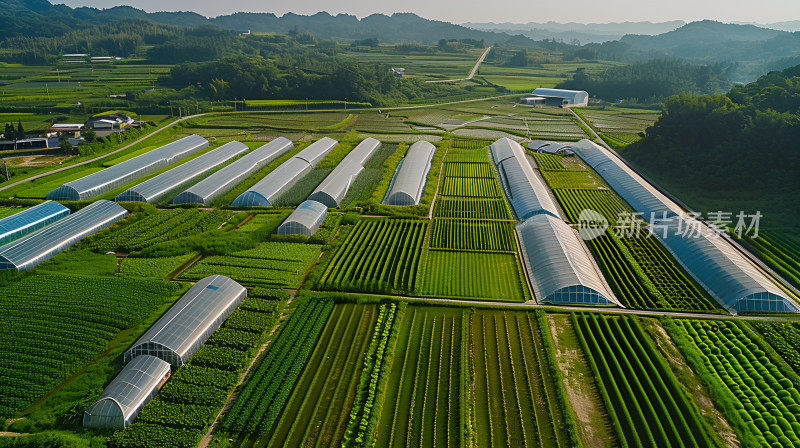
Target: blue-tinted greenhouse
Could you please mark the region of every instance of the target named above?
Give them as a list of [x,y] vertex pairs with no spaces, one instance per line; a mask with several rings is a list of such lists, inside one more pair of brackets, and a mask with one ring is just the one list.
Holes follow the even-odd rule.
[[507,138],[502,138],[490,145],[490,154],[500,176],[501,183],[514,212],[519,220],[524,220],[532,216],[544,213],[555,217],[559,217],[558,209],[543,182],[536,176],[527,159],[525,151],[521,145],[514,141]]
[[111,225],[126,216],[128,212],[117,204],[104,200],[99,200],[72,214],[55,222],[37,232],[4,246],[0,247],[0,269],[8,269],[12,268],[22,271],[32,269],[40,263],[63,251],[85,237],[95,233]]
[[320,202],[310,200],[306,200],[297,207],[277,229],[277,234],[284,235],[301,235],[312,236],[320,227],[328,212],[328,207]]
[[0,219],[0,246],[4,245],[34,232],[56,221],[69,215],[70,210],[57,202],[51,201],[47,201],[2,219]]

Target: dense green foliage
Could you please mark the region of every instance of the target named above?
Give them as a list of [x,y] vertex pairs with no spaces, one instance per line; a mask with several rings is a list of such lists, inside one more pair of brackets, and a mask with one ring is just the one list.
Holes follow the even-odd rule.
[[698,65],[678,59],[655,59],[648,61],[610,68],[601,73],[590,75],[580,69],[571,79],[560,83],[556,86],[560,88],[589,91],[592,95],[609,101],[632,98],[639,100],[652,102],[684,92],[699,94],[714,94],[727,90],[731,84],[727,77],[728,67],[719,63],[711,65]]
[[329,290],[360,291],[392,293],[408,293],[413,291],[417,280],[417,272],[422,249],[422,244],[426,231],[426,225],[423,221],[374,219],[362,219],[348,235],[342,246],[326,268],[317,285],[318,289]]
[[704,431],[698,410],[690,404],[666,363],[659,355],[635,319],[582,314],[572,315],[572,321],[601,391],[602,397],[617,435],[624,446],[712,446]]
[[747,325],[742,322],[716,321],[693,321],[670,320],[665,323],[665,327],[694,370],[698,372],[702,381],[737,435],[743,447],[772,446],[794,446],[800,443],[797,433],[800,427],[796,417],[800,411],[800,394],[795,387],[800,378],[783,363]]
[[796,143],[800,136],[800,65],[780,72],[773,72],[748,85],[733,88],[727,95],[705,96],[682,95],[669,98],[664,105],[664,113],[653,126],[647,129],[645,138],[624,149],[623,155],[695,209],[701,211],[723,210],[738,213],[741,209],[753,214],[757,209],[765,216],[761,226],[795,225],[800,217],[800,203],[796,200],[800,187],[800,152]]
[[173,257],[153,258],[141,258],[127,257],[120,262],[120,273],[124,275],[138,277],[145,277],[164,278],[197,256],[199,254],[193,253]]
[[285,288],[297,288],[311,266],[316,261],[320,254],[320,246],[308,244],[280,242],[266,242],[253,249],[230,253],[229,255],[216,255],[203,258],[181,274],[180,279],[198,280],[207,276],[216,274],[225,275],[245,285]]
[[284,325],[279,336],[262,356],[257,366],[252,372],[232,408],[227,414],[222,423],[222,428],[231,435],[264,434],[271,431],[291,393],[333,308],[333,302],[326,300],[309,299],[302,302]]
[[398,333],[394,356],[388,375],[388,382],[383,402],[379,403],[380,421],[377,427],[377,439],[366,438],[365,443],[354,446],[407,446],[463,446],[464,402],[465,378],[470,374],[466,358],[468,322],[466,310],[414,306],[407,309]]
[[1,370],[3,379],[3,392],[0,396],[0,416],[9,416],[40,398],[103,352],[107,344],[121,331],[141,324],[164,304],[172,300],[178,285],[149,280],[119,277],[98,277],[39,274],[28,276],[16,283],[0,288],[0,327],[4,328],[0,336],[0,350],[5,355]]
[[218,210],[210,211],[203,211],[195,209],[177,209],[165,211],[152,210],[131,221],[126,220],[114,226],[108,231],[91,240],[87,245],[91,250],[102,253],[110,251],[117,251],[126,252],[141,251],[156,244],[174,241],[183,237],[194,236],[217,228],[234,214],[230,212]]

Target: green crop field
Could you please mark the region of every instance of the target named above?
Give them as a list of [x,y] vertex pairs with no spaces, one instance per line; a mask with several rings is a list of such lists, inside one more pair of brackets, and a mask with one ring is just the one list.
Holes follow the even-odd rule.
[[475,199],[455,197],[439,197],[436,201],[434,209],[434,216],[441,218],[452,218],[468,220],[511,220],[511,215],[505,200],[501,198],[495,199]]
[[665,362],[659,355],[635,319],[580,314],[574,315],[572,319],[584,352],[588,358],[598,382],[600,391],[620,442],[625,446],[712,446],[704,431],[698,410],[690,404]]
[[317,245],[295,243],[273,242],[264,242],[255,249],[231,253],[227,255],[216,255],[203,258],[181,274],[180,278],[188,280],[198,280],[210,275],[218,274],[227,276],[245,285],[263,286],[285,288],[295,288],[299,286],[312,264],[319,258],[321,247]]
[[747,245],[771,267],[796,287],[800,287],[800,236],[793,229],[786,231],[774,231],[764,230],[760,231],[757,238],[753,238],[743,234],[743,239]]
[[524,301],[530,297],[521,277],[521,267],[517,256],[513,254],[476,252],[473,253],[432,250],[428,254],[420,295],[435,297],[443,297],[511,301]]
[[4,207],[0,206],[0,219],[10,216],[26,209],[25,207]]
[[303,371],[280,419],[268,437],[267,446],[313,446],[317,443],[328,445],[338,445],[344,436],[363,364],[362,360],[370,344],[371,331],[377,320],[377,307],[363,304],[343,304],[335,307],[312,355]]
[[596,211],[606,219],[610,225],[615,226],[618,222],[620,216],[630,216],[633,211],[616,193],[610,190],[568,189],[556,189],[552,191],[567,215],[568,221],[572,223],[578,223],[581,211],[588,209]]
[[427,225],[422,221],[361,219],[344,241],[341,247],[321,276],[317,286],[320,290],[338,290],[395,293],[412,292],[416,283],[420,255]]
[[723,414],[744,446],[780,446],[784,447],[800,445],[798,415],[800,411],[800,395],[795,387],[800,379],[774,352],[770,353],[764,341],[743,322],[686,320],[673,320],[666,325],[668,331],[708,389],[712,390]]
[[164,278],[196,257],[199,253],[192,253],[183,255],[170,257],[148,258],[137,258],[127,257],[121,261],[119,273],[128,276],[141,277]]
[[554,359],[548,359],[543,338],[549,338],[541,326],[544,315],[530,312],[487,311],[482,309],[471,316],[471,348],[474,383],[473,395],[475,412],[474,423],[477,446],[531,446],[550,447],[567,446],[571,443],[565,427],[565,411],[560,404],[564,398],[555,383],[552,371]]
[[445,219],[437,218],[432,222],[430,249],[440,249],[462,251],[504,252],[515,253],[516,248],[513,224],[508,221],[477,221],[473,222],[457,219]]
[[0,287],[0,325],[3,329],[0,345],[5,360],[2,368],[3,392],[0,396],[0,416],[7,417],[23,409],[46,394],[105,351],[108,344],[122,331],[142,323],[163,306],[175,299],[178,289],[177,285],[152,280],[116,277],[101,277],[36,274],[6,287]]
[[104,168],[90,168],[82,169],[78,168],[77,170],[70,170],[63,174],[59,173],[45,178],[38,182],[32,182],[27,189],[21,190],[16,194],[17,197],[24,198],[45,199],[49,192],[68,182],[79,179],[102,170]]
[[246,444],[249,438],[257,439],[271,433],[301,374],[334,307],[331,301],[313,299],[304,301],[291,316],[278,337],[268,348],[237,398],[232,408],[226,415],[221,427],[228,435],[236,437],[236,445]]
[[462,309],[415,307],[407,308],[398,336],[383,404],[377,429],[376,446],[463,446],[463,429],[465,424],[463,411],[464,379],[468,367],[465,359],[466,351],[467,311]]

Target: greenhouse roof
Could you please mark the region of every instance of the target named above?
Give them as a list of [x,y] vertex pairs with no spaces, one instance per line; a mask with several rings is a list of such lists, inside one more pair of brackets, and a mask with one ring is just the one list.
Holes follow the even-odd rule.
[[249,153],[196,184],[177,196],[172,202],[173,204],[186,203],[200,203],[206,205],[219,196],[229,191],[248,177],[294,147],[292,142],[284,137],[279,137]]
[[195,353],[247,296],[246,288],[229,278],[221,275],[213,275],[202,279],[193,286],[124,354],[126,362],[137,356],[147,354],[156,356],[174,365],[183,365]]
[[306,200],[295,209],[277,229],[277,233],[283,235],[301,235],[312,236],[320,227],[328,213],[328,207],[322,203],[312,200]]
[[47,199],[58,200],[86,200],[123,186],[140,178],[170,165],[208,146],[208,141],[197,135],[191,135],[150,151],[146,153],[119,163],[103,170],[64,184],[48,193]]
[[99,399],[85,411],[83,421],[84,427],[97,427],[121,429],[131,424],[142,407],[154,397],[158,391],[159,384],[170,371],[170,364],[156,357],[146,355],[135,358],[123,368],[105,389]]
[[654,234],[663,242],[665,246],[686,269],[725,309],[734,314],[745,312],[800,312],[800,306],[795,302],[750,261],[727,241],[698,220],[684,216],[676,216],[664,223],[659,223],[660,228],[654,230]]
[[249,148],[241,142],[232,141],[196,158],[160,174],[119,194],[114,200],[118,202],[122,201],[155,202],[171,191],[214,168],[247,151]]
[[282,164],[249,189],[240,195],[232,202],[232,206],[252,207],[261,206],[265,207],[272,206],[274,200],[287,190],[313,169],[315,165],[339,143],[335,140],[325,137],[310,145]]
[[312,193],[308,198],[322,203],[331,208],[338,207],[354,180],[363,169],[363,165],[374,153],[380,147],[381,142],[373,138],[367,138],[354,148],[324,180]]
[[558,209],[547,188],[532,169],[522,145],[507,138],[501,138],[490,146],[490,152],[500,175],[503,188],[516,215],[519,220],[524,220],[532,216],[543,213],[549,214],[555,217],[559,217]]
[[406,206],[419,204],[425,187],[427,176],[436,147],[427,141],[418,141],[409,148],[404,158],[398,166],[385,197],[382,203],[387,205]]
[[0,220],[0,246],[4,245],[42,228],[68,215],[70,210],[57,202],[47,201],[32,207],[24,210]]
[[31,269],[43,261],[61,252],[83,238],[97,232],[119,220],[128,214],[126,210],[117,204],[104,200],[99,200],[72,214],[59,220],[37,232],[4,246],[0,247],[0,269],[14,268],[22,271]]
[[516,230],[520,241],[524,261],[537,301],[558,304],[621,305],[605,281],[587,247],[577,232],[560,219],[547,214],[538,214],[517,225]]
[[607,150],[588,140],[584,139],[572,146],[572,150],[602,177],[636,212],[641,213],[644,220],[651,222],[655,219],[662,219],[682,213],[680,207],[643,179],[634,171]]

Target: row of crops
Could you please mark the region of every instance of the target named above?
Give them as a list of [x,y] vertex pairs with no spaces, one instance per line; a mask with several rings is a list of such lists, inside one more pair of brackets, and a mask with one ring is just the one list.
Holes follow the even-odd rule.
[[409,293],[414,290],[417,279],[417,272],[427,225],[421,220],[360,219],[344,240],[341,246],[318,280],[316,289],[394,293]]
[[235,438],[239,444],[250,438],[256,438],[271,432],[297,381],[333,309],[333,302],[326,300],[309,300],[301,303],[283,327],[279,336],[259,359],[257,366],[251,373],[232,407],[223,420],[221,426],[225,432]]
[[2,390],[0,394],[0,416],[9,417],[46,394],[105,351],[109,342],[120,332],[145,322],[154,311],[176,299],[180,291],[177,285],[153,280],[121,277],[91,277],[64,275],[34,274],[0,289],[0,350],[3,354],[3,361],[0,367]]
[[277,242],[264,242],[256,248],[224,255],[207,256],[191,266],[180,275],[180,279],[191,280],[198,280],[210,275],[224,275],[242,284],[247,285],[287,288],[297,288],[314,262],[319,258],[322,246],[309,244]]

